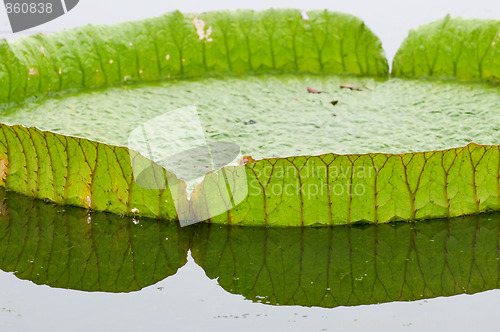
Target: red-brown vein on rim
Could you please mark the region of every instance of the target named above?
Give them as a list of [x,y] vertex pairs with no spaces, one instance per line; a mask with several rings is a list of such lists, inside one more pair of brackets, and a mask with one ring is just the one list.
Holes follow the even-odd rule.
[[[477,190],[476,177],[476,169],[484,156],[486,153],[486,149],[487,148],[476,145],[469,144],[467,147],[469,154],[469,159],[471,163],[472,169],[472,178],[474,189],[475,198],[476,204],[476,213],[480,213],[480,200],[478,196]],[[479,148],[483,148],[484,150],[476,164],[474,166],[474,162],[472,159],[472,152],[477,151],[475,150]],[[474,146],[474,148],[471,152],[471,146]]]
[[56,177],[54,168],[53,161],[46,135],[48,132],[41,131],[42,136],[44,141],[47,148],[47,152],[49,157],[50,163],[50,167],[52,172],[53,178],[53,182],[54,202],[57,202],[56,182]]
[[[129,150],[131,149],[125,147],[129,153],[130,156],[132,152],[136,154],[134,154],[131,160],[131,179],[129,185],[129,196],[127,204],[127,212],[130,212],[130,208],[131,192],[133,187],[134,179],[134,173],[135,161],[137,157],[141,156],[143,157],[140,153],[134,150]],[[161,182],[159,182],[156,176],[155,165],[159,166],[152,159],[146,158],[151,164],[151,167],[153,171],[153,175],[155,182],[158,186],[159,206],[158,211],[158,218],[162,217],[161,216],[161,211],[163,203],[162,201],[162,197],[164,190],[160,188]],[[166,169],[160,166],[160,167],[162,171],[161,173],[163,177],[163,181],[166,188],[168,184]],[[178,219],[178,215],[176,210],[177,218]],[[170,198],[173,200],[173,197]],[[122,173],[123,175],[123,168]],[[117,159],[118,162],[118,156]]]
[[[288,161],[296,168],[298,172],[299,190],[300,201],[301,203],[300,210],[301,222],[301,226],[304,226],[304,207],[303,192],[302,188],[303,184],[302,185],[301,171],[307,164],[309,160],[308,156],[303,156],[305,159],[304,165],[299,169],[294,163],[295,158],[284,158]],[[270,178],[271,180],[272,174],[272,173],[271,173]]]
[[447,203],[447,217],[449,218],[451,214],[450,209],[450,200],[448,192],[448,188],[449,184],[448,179],[449,173],[454,165],[457,157],[463,150],[463,148],[454,149],[455,151],[452,162],[451,163],[447,170],[444,165],[444,157],[446,152],[448,151],[452,151],[451,149],[446,151],[442,151],[440,155],[441,155],[441,165],[443,169],[445,176],[445,187],[444,185],[445,196]]
[[[247,217],[250,211],[250,209],[248,209],[241,217],[240,221],[237,223],[242,223]],[[236,176],[240,176],[236,175],[234,176],[233,177],[234,181],[233,182],[233,188],[236,188],[237,183],[236,180]],[[243,165],[244,169],[244,175],[246,178],[246,169],[250,167]],[[234,170],[233,174],[237,174],[237,171],[235,167],[235,172]],[[248,196],[248,191],[247,194]]]
[[[110,192],[113,192],[117,197],[117,193],[119,192],[115,192],[113,189],[113,180],[112,176],[109,176],[109,191],[107,191],[107,195],[106,196],[108,201],[106,204],[106,209],[108,209],[110,201],[109,196]],[[107,163],[107,169],[109,170],[111,165],[110,158],[111,158],[108,153],[108,149],[107,149],[104,147],[102,147],[104,155],[105,160],[103,161]],[[110,175],[109,173],[108,171],[108,175]],[[120,198],[119,201],[121,202]]]
[[[5,127],[3,124],[1,127],[3,134],[3,135],[5,138],[5,145],[3,141],[2,143],[6,149],[6,152],[7,156],[6,158],[8,163],[9,166],[11,161],[10,158],[10,149],[9,140],[5,132]],[[7,180],[8,179],[10,174],[9,170],[10,170],[8,166],[5,171],[5,178],[4,185],[7,190]]]
[[[348,189],[349,202],[348,205],[348,224],[352,224],[352,215],[351,217],[352,211],[352,198],[353,200],[352,194],[352,190],[354,171],[354,165],[356,161],[360,158],[359,154],[358,156],[347,156],[348,159],[351,163],[351,172]],[[352,160],[351,161],[351,157],[356,159]]]
[[90,144],[96,149],[96,158],[94,167],[92,167],[81,144],[81,139],[77,138],[76,137],[76,141],[82,152],[82,154],[85,160],[85,162],[88,166],[91,173],[90,183],[87,184],[88,188],[89,186],[90,193],[89,197],[91,201],[86,203],[89,204],[89,209],[93,209],[93,187],[95,170],[97,166],[98,152],[98,147],[97,142],[91,141],[89,140]]
[[329,169],[330,165],[337,159],[337,156],[333,156],[332,160],[327,164],[324,160],[324,159],[326,155],[321,155],[323,156],[319,156],[319,160],[321,160],[326,167],[326,179],[328,194],[328,201],[329,211],[330,225],[333,225],[333,213],[332,209],[331,190],[330,186]]
[[[378,191],[377,187],[378,183],[379,171],[383,169],[387,163],[389,159],[390,158],[384,155],[386,159],[380,168],[378,170],[375,164],[374,155],[369,153],[368,157],[372,160],[373,168],[375,169],[374,188],[374,221],[373,221],[376,225],[378,222],[378,207],[379,209],[378,202]],[[382,155],[384,154],[379,154]]]
[[[270,182],[272,176],[271,176],[269,176],[269,180],[267,182],[265,187],[260,181],[253,167],[248,166],[248,167],[254,174],[256,180],[261,187],[263,191],[263,195],[264,213],[265,225],[268,226],[268,219],[267,206],[266,189]],[[270,163],[272,159],[262,159],[264,162],[264,160],[272,166],[272,170],[271,175],[273,175],[272,174],[274,170],[274,165]]]
[[[281,190],[280,193],[280,201],[272,211],[269,211],[269,213],[272,213],[276,211],[280,206],[283,202],[283,197],[285,193],[285,190]],[[283,175],[282,180],[282,189],[285,188],[285,178]],[[272,195],[276,197],[278,195]],[[276,164],[278,162],[277,160]]]
[[29,193],[30,175],[28,158],[26,154],[26,150],[23,144],[23,142],[19,135],[18,136],[17,129],[19,127],[11,127],[12,131],[12,132],[17,140],[18,140],[21,147],[23,151],[22,152],[23,155],[25,160],[25,164],[24,167],[26,171],[26,193]]
[[[69,168],[70,168],[69,154],[68,147],[68,136],[63,136],[55,135],[56,139],[62,144],[65,145],[66,159],[67,162],[66,167],[66,172],[64,190],[64,194],[63,201],[66,202],[67,198],[67,191],[69,184],[69,180],[70,172]],[[62,142],[63,138],[65,141],[65,143]]]
[[[230,211],[228,211],[232,208],[231,204],[231,200],[229,196],[229,207],[225,200],[223,195],[223,191],[221,189],[219,185],[219,181],[212,180],[213,182],[216,186],[220,194],[221,199],[226,207],[226,213],[228,221],[228,224],[231,224],[230,215]],[[208,205],[207,206],[207,216],[211,218],[210,213]],[[220,174],[216,174],[218,175],[217,178],[218,178],[222,175]],[[224,192],[227,192],[227,186],[226,189]],[[225,170],[222,170],[222,172],[225,172]],[[206,196],[206,192],[205,195],[203,196]]]
[[[122,166],[120,163],[119,159],[114,146],[109,146],[113,148],[113,152],[116,158],[116,160],[120,167],[123,176],[129,187],[128,190],[127,211],[127,213],[130,213],[131,189],[132,190],[133,185],[134,181],[134,173],[135,161],[140,155],[140,153],[136,151],[126,148],[129,154],[129,156],[131,155],[131,151],[136,152],[131,159],[131,179],[129,183],[126,179],[126,176]],[[153,171],[153,176],[158,187],[161,187],[160,186],[157,179],[156,174],[154,167],[154,163],[152,160],[148,159],[151,163],[151,167]],[[162,191],[160,188],[158,188],[159,192],[160,200],[161,202],[161,197]],[[162,167],[163,171],[165,170]],[[160,208],[159,206],[159,210],[160,212]]]
[[129,183],[129,181],[127,181],[127,177],[121,164],[117,154],[116,151],[116,147],[112,147],[112,151],[115,157],[117,163],[119,167],[122,174],[123,179],[124,179],[128,186],[128,198],[126,204],[126,210],[128,214],[130,212],[130,208],[131,192],[133,180],[133,167],[131,170],[132,178]]
[[[276,211],[276,209],[278,209],[280,204],[283,202],[283,196],[284,192],[282,190],[281,193],[281,200],[279,204],[276,204],[276,208],[275,206],[274,209],[270,210],[266,210],[266,211],[268,215]],[[278,160],[276,160],[276,162],[271,166],[273,166],[273,170],[270,175],[269,178],[269,180],[266,186],[266,190],[267,188],[267,186],[271,183],[272,177],[273,172],[274,174],[274,167],[278,162]],[[278,196],[271,192],[272,196],[274,197]],[[283,178],[283,185],[284,183],[284,176]]]
[[[0,144],[2,145],[7,149],[8,147],[6,143],[7,142],[5,142],[1,140],[0,139]],[[0,122],[0,126],[4,127],[3,126],[5,125],[1,123]],[[7,140],[7,137],[5,137],[5,132],[4,134],[5,140]],[[3,132],[3,129],[2,130]]]
[[[234,197],[237,192],[237,182],[236,178],[239,177],[238,172],[238,168],[233,168],[232,177],[232,184],[234,185],[231,187],[235,189],[231,189],[231,195],[233,196],[233,200],[234,202]],[[243,218],[246,218],[247,212]],[[247,168],[243,168],[244,171]],[[245,172],[245,177],[246,175],[246,170]],[[238,205],[237,203],[235,207]],[[248,188],[245,189],[248,190]]]
[[[231,203],[231,199],[232,198],[228,197],[229,200],[229,207],[228,204],[226,202],[225,198],[224,200],[223,192],[220,187],[219,184],[220,181],[213,181],[217,187],[220,194],[221,199],[226,207],[226,212],[228,223],[229,224],[231,224],[231,218],[230,220],[231,215],[230,214],[230,210],[232,207]],[[227,178],[227,176],[225,176],[225,170],[221,170],[223,171],[220,173],[224,172],[224,174],[218,174],[218,178],[222,175],[224,178],[224,183],[226,183],[225,181]],[[228,195],[229,197],[229,193],[227,189],[227,186],[225,186],[225,190],[226,189],[224,192],[228,193]],[[210,216],[210,213],[207,205],[208,215],[206,216]]]
[[31,130],[29,130],[25,127],[21,127],[24,128],[25,128],[26,131],[30,140],[31,140],[33,147],[35,151],[37,163],[36,164],[37,170],[36,168],[35,172],[37,175],[34,192],[35,196],[38,196],[38,192],[40,175],[39,173],[40,167],[40,160],[38,148],[32,136]]
[[404,157],[400,157],[400,159],[404,169],[405,179],[406,184],[410,195],[412,212],[411,213],[411,221],[415,221],[416,216],[415,197],[417,192],[419,188],[421,177],[423,173],[428,160],[425,154],[423,152],[424,162],[420,171],[414,191],[411,190],[411,188],[410,184],[408,180],[408,168],[409,166],[412,162],[413,161],[416,154],[412,154],[407,164],[404,163],[403,158]]
[[[264,208],[265,214],[265,225],[268,226],[268,215],[269,213],[267,203],[267,188],[269,185],[272,179],[274,171],[275,170],[274,167],[278,161],[277,159],[274,163],[272,161],[268,161],[268,162],[271,166],[271,173],[269,176],[269,178],[264,188],[263,187],[264,193],[263,197],[264,195],[265,204]],[[261,181],[259,180],[258,180],[259,182]]]
[[[233,175],[231,177],[233,186],[229,185],[229,188],[227,188],[227,181],[226,184],[226,189],[228,189],[228,193],[230,193],[229,202],[231,206],[227,211],[228,224],[233,224],[233,219],[232,221],[231,216],[230,211],[234,208],[235,208],[237,204],[233,206],[231,201],[231,197],[233,198],[233,202],[235,202],[234,197],[233,189],[231,188],[236,188],[237,184],[236,181],[236,177],[238,177],[236,168],[233,168],[233,171],[229,174]],[[226,181],[228,177],[227,176],[226,169],[225,169],[221,171],[224,172],[224,180]]]

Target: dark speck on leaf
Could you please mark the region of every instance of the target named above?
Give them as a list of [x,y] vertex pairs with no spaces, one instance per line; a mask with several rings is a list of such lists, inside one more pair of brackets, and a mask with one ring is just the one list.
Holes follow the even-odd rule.
[[332,100],[330,103],[334,106],[338,104],[338,100]]
[[251,125],[257,123],[253,120],[251,120],[247,122],[244,122],[245,125]]
[[493,75],[491,75],[491,76],[487,78],[487,81],[491,83],[499,84],[500,83],[500,79],[497,77]]

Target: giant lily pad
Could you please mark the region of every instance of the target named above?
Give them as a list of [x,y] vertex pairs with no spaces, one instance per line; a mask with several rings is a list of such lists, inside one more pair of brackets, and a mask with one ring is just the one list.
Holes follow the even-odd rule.
[[[388,79],[388,67],[379,40],[357,17],[325,11],[270,10],[266,11],[211,12],[196,16],[175,12],[153,19],[110,26],[83,27],[50,35],[39,35],[0,44],[0,83],[5,86],[0,97],[4,107],[0,135],[1,177],[3,186],[26,195],[97,210],[148,217],[247,225],[288,226],[352,224],[359,221],[375,223],[458,216],[500,210],[498,133],[496,107],[499,95],[498,87],[489,83],[402,79]],[[497,21],[447,19],[412,32],[395,59],[396,76],[436,76],[495,80],[498,70]],[[167,111],[195,104],[205,137],[211,141],[237,143],[249,164],[214,169],[189,193],[187,184],[152,152],[144,157],[122,145],[130,145],[130,133],[146,122],[153,123]],[[470,63],[448,55],[463,44],[466,59],[475,49],[479,67],[473,70],[465,68]],[[183,137],[193,123],[170,125],[171,137]],[[170,150],[168,139],[152,147],[159,151]],[[431,64],[428,70],[420,70],[422,59]],[[441,50],[442,40],[446,40],[446,53]],[[141,169],[140,182],[135,168]]]

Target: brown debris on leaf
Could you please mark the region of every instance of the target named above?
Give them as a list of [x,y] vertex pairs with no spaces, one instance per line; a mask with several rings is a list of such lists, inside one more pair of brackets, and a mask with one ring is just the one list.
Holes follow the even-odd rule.
[[340,88],[343,89],[347,89],[359,91],[365,91],[363,90],[373,91],[370,89],[365,87],[350,85],[340,85]]
[[0,155],[0,184],[5,182],[7,176],[8,162],[4,157]]
[[250,156],[243,156],[239,162],[240,165],[244,165],[250,162],[252,162],[256,160]]
[[320,90],[313,89],[309,87],[307,87],[307,89],[308,93],[319,94],[323,92],[324,91],[318,91]]

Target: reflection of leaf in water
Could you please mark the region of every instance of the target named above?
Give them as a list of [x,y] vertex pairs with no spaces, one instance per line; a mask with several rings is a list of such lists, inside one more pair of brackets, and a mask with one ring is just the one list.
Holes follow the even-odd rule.
[[93,212],[89,215],[87,210],[71,207],[63,207],[37,200],[13,193],[6,195],[2,192],[3,207],[0,222],[0,268],[5,271],[13,271],[18,278],[30,280],[37,284],[46,284],[53,287],[74,289],[87,291],[128,292],[137,290],[155,283],[173,274],[186,263],[188,244],[188,229],[181,230],[177,223],[165,222],[159,223],[153,220],[141,219],[136,225],[131,218],[122,218],[111,213]]
[[417,223],[400,223],[377,225],[342,226],[330,228],[292,228],[224,227],[209,225],[199,225],[193,228],[180,228],[174,223],[160,223],[155,220],[122,218],[110,213],[91,213],[90,218],[87,210],[69,207],[63,210],[58,206],[8,192],[2,201],[0,223],[0,269],[13,272],[19,278],[54,287],[88,291],[129,292],[138,290],[174,274],[186,261],[188,248],[209,278],[218,278],[219,285],[231,293],[240,294],[251,300],[272,304],[329,307],[418,299],[477,292],[499,287],[498,236],[500,228],[500,215],[494,214]]
[[198,226],[191,250],[196,261],[212,279],[216,278],[221,286],[231,293],[240,294],[254,301],[273,304],[330,307],[413,300],[466,293],[470,294],[498,287],[498,236],[500,228],[500,215],[494,214],[417,223],[401,223],[381,225],[326,228],[280,229],[248,227],[220,227],[205,225]]

